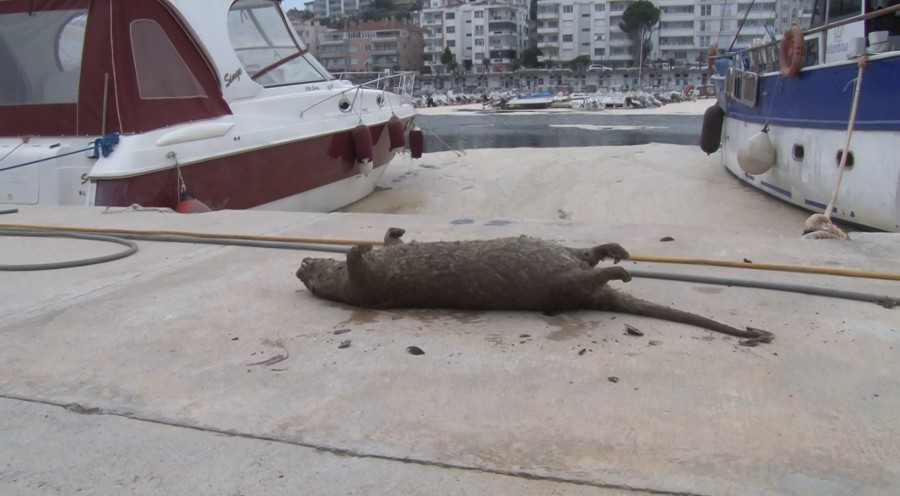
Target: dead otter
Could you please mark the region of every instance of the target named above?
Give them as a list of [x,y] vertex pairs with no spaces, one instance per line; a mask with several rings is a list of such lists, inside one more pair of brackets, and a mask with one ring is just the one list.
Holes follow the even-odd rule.
[[617,291],[605,284],[612,280],[630,281],[631,277],[624,268],[617,266],[593,269],[599,261],[610,258],[616,262],[629,257],[628,252],[615,242],[584,249],[570,248],[535,238],[525,237],[456,242],[403,243],[400,239],[404,230],[392,227],[385,235],[386,246],[376,251],[370,244],[351,247],[344,262],[328,258],[305,258],[296,274],[314,296],[368,308],[434,308],[476,310],[528,310],[537,311],[596,310],[628,313],[698,326],[717,332],[746,339],[744,345],[771,341],[773,334],[755,329],[740,330],[698,315],[648,302]]

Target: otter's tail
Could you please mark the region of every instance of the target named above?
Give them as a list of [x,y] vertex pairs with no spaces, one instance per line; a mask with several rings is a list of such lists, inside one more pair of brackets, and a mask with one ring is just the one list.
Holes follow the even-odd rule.
[[774,339],[774,335],[766,331],[749,327],[745,330],[738,329],[705,317],[692,313],[646,301],[604,286],[595,297],[594,308],[600,310],[624,313],[698,326],[712,331],[744,339],[740,344],[754,346],[759,343],[769,343]]

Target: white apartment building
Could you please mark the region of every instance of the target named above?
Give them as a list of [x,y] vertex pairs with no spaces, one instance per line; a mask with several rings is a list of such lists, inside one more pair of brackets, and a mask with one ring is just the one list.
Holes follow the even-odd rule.
[[291,22],[293,26],[306,46],[308,50],[313,56],[318,57],[320,44],[319,40],[320,34],[324,34],[335,30],[323,26],[319,21],[313,20],[308,21],[292,20]]
[[[762,39],[767,33],[780,34],[794,21],[800,6],[800,0],[683,0],[652,0],[660,10],[660,22],[650,35],[653,47],[643,60],[675,61],[677,65],[705,64],[708,48],[711,43],[717,42],[721,48],[730,47],[742,19],[746,16],[743,26],[735,41],[735,46],[745,46],[755,39]],[[536,29],[537,45],[543,54],[538,60],[558,67],[581,55],[589,56],[593,62],[613,67],[631,67],[638,56],[632,41],[619,27],[624,11],[631,2],[626,0],[538,0]]]
[[304,4],[306,10],[313,12],[316,18],[326,18],[334,16],[344,16],[353,14],[365,10],[369,3],[369,0],[314,0]]
[[424,52],[423,56],[426,65],[431,67],[432,73],[441,73],[444,69],[440,58],[445,48],[449,48],[457,64],[466,72],[502,72],[510,70],[515,60],[520,57],[526,46],[527,36],[528,0],[479,0],[467,3],[461,0],[426,0],[419,14],[419,23],[423,31]]

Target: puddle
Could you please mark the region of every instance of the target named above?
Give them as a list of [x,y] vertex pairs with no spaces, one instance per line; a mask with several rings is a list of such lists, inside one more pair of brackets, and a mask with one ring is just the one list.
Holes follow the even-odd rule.
[[551,318],[547,318],[547,324],[559,328],[549,333],[546,337],[553,341],[562,341],[578,337],[579,335],[595,329],[602,324],[597,320],[584,320],[579,316],[562,314]]

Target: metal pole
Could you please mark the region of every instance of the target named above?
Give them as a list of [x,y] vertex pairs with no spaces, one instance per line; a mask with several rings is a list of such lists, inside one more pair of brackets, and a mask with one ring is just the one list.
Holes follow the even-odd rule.
[[644,32],[644,28],[643,25],[641,29],[640,42],[639,67],[639,74],[638,89],[642,88],[642,72],[643,52],[644,38],[643,40]]

